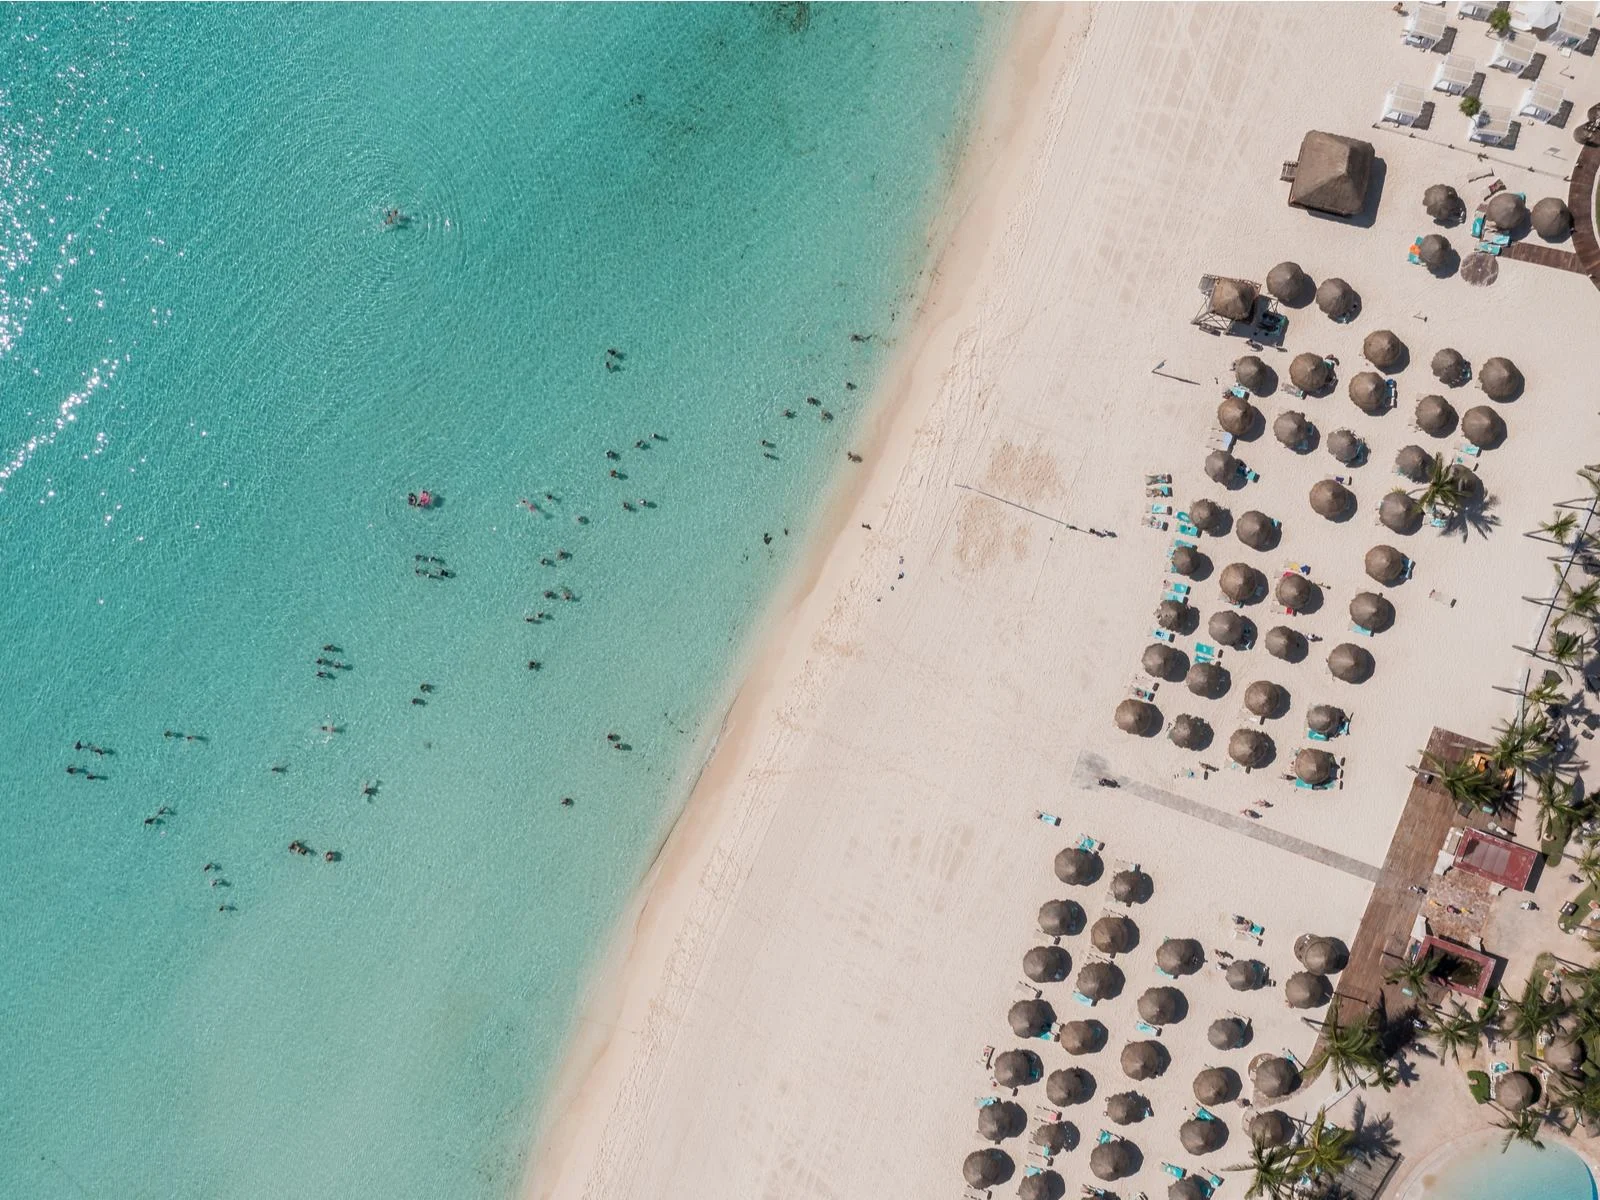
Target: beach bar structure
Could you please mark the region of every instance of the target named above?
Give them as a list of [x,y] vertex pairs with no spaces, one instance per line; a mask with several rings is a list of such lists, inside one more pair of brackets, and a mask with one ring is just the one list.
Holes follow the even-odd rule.
[[1448,857],[1449,865],[1505,888],[1526,891],[1539,857],[1538,851],[1481,830],[1472,828],[1457,828],[1448,835],[1441,853],[1441,861]]
[[1284,164],[1283,178],[1292,182],[1288,202],[1292,206],[1342,217],[1354,216],[1362,210],[1366,202],[1375,156],[1371,143],[1314,129],[1304,135],[1296,162]]
[[1250,326],[1255,322],[1262,297],[1260,285],[1254,282],[1228,277],[1206,275],[1201,278],[1200,289],[1205,298],[1200,310],[1192,320],[1193,324],[1216,334],[1232,332],[1236,326]]
[[1474,61],[1466,55],[1450,54],[1445,56],[1435,69],[1431,86],[1433,90],[1456,96],[1464,95],[1471,87],[1476,77],[1476,69]]
[[1519,74],[1527,69],[1532,63],[1535,56],[1535,39],[1529,35],[1508,34],[1502,39],[1496,40],[1493,52],[1488,60],[1488,66],[1514,74]]
[[1405,21],[1403,42],[1407,45],[1426,51],[1430,50],[1444,38],[1447,26],[1445,13],[1442,8],[1431,4],[1419,3],[1413,6]]
[[1536,82],[1526,90],[1518,107],[1518,115],[1548,124],[1556,119],[1565,101],[1564,91],[1559,87],[1545,82]]
[[1438,976],[1448,989],[1460,994],[1480,999],[1486,994],[1494,980],[1502,960],[1484,952],[1451,940],[1431,935],[1420,938],[1412,958],[1422,962],[1431,956],[1437,956],[1445,963],[1469,963],[1477,967],[1476,981],[1467,982],[1461,971],[1447,971]]
[[1397,83],[1388,90],[1380,120],[1403,126],[1417,125],[1421,120],[1427,104],[1423,90],[1412,85]]

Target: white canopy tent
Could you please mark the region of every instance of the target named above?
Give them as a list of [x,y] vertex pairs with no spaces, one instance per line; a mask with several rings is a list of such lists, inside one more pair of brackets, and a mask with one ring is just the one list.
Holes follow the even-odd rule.
[[1430,49],[1444,37],[1446,26],[1446,17],[1441,8],[1429,5],[1416,5],[1406,18],[1404,39],[1405,44],[1426,50]]
[[1575,3],[1570,0],[1563,9],[1561,17],[1556,27],[1549,35],[1547,40],[1552,44],[1566,50],[1574,49],[1587,40],[1595,23],[1594,5]]
[[1425,94],[1421,89],[1411,85],[1398,83],[1390,88],[1386,96],[1381,120],[1404,126],[1414,125],[1420,120],[1426,103]]
[[1531,65],[1535,52],[1535,39],[1530,36],[1509,35],[1505,38],[1496,41],[1494,50],[1488,62],[1488,66],[1514,73],[1520,73]]
[[1562,88],[1543,82],[1536,82],[1525,91],[1518,109],[1518,115],[1546,123],[1553,121],[1564,103],[1565,97]]
[[1552,28],[1557,25],[1561,18],[1561,4],[1556,0],[1535,0],[1535,2],[1514,4],[1510,6],[1511,20],[1511,27],[1515,30],[1526,32],[1540,31]]
[[1513,125],[1511,111],[1508,107],[1493,105],[1485,105],[1475,117],[1469,119],[1468,140],[1487,145],[1499,145],[1509,137]]
[[1494,0],[1460,0],[1455,7],[1458,18],[1486,21],[1497,6]]
[[1474,60],[1464,55],[1451,54],[1445,56],[1436,68],[1432,83],[1433,90],[1453,95],[1463,95],[1471,85],[1476,73]]

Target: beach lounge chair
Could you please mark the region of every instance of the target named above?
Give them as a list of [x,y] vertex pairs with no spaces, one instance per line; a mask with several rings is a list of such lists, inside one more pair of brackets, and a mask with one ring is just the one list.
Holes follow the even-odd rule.
[[1180,1180],[1186,1176],[1187,1172],[1184,1168],[1168,1162],[1162,1162],[1162,1170],[1174,1178]]
[[1093,853],[1097,853],[1103,849],[1104,843],[1086,834],[1082,834],[1076,846],[1077,849],[1087,851]]
[[1197,654],[1201,654],[1212,660],[1220,659],[1222,652],[1218,650],[1210,644],[1196,642],[1195,649]]
[[1491,244],[1503,247],[1510,244],[1510,235],[1506,233],[1498,233],[1485,240]]
[[1163,532],[1167,531],[1169,527],[1167,522],[1159,519],[1151,515],[1147,515],[1142,519],[1142,524],[1147,527]]
[[1475,238],[1481,238],[1486,220],[1485,213],[1478,213],[1474,218],[1471,228],[1471,236]]
[[1061,823],[1061,817],[1040,810],[1035,813],[1036,818],[1040,821],[1055,827],[1059,827]]
[[1406,557],[1403,578],[1407,580],[1411,579],[1415,564],[1416,563],[1408,557]]
[[1161,473],[1159,474],[1145,474],[1145,480],[1146,484],[1171,484],[1171,477],[1170,473]]
[[1407,256],[1408,263],[1413,264],[1421,264],[1420,253],[1421,239],[1414,240],[1408,249]]
[[1172,549],[1183,547],[1194,549],[1196,546],[1194,542],[1186,541],[1180,538],[1173,538]]
[[1236,444],[1235,436],[1220,429],[1212,429],[1207,436],[1207,447],[1213,449],[1219,449],[1231,452]]
[[[1153,1037],[1157,1037],[1161,1036],[1161,1028],[1153,1026],[1142,1020],[1136,1022],[1136,1029],[1140,1032]],[[1167,978],[1173,978],[1171,975]]]
[[1175,634],[1171,631],[1159,628],[1152,630],[1152,636],[1161,641],[1171,644],[1175,642]]
[[1187,596],[1191,590],[1191,585],[1186,583],[1169,581],[1166,584],[1168,589],[1181,595]]
[[1249,394],[1242,386],[1234,385],[1225,390],[1224,396],[1229,396],[1243,400],[1247,400]]
[[1115,1137],[1110,1131],[1102,1128],[1097,1135],[1096,1144],[1107,1144],[1115,1140]]
[[1306,737],[1311,740],[1325,742],[1330,740],[1330,736],[1308,728],[1306,732]]
[[1287,1058],[1298,1070],[1304,1071],[1304,1064],[1291,1049],[1285,1047],[1281,1052],[1283,1057]]
[[1197,1106],[1195,1109],[1195,1117],[1200,1120],[1213,1121],[1218,1118],[1203,1106]]
[[1148,702],[1153,702],[1155,698],[1155,694],[1153,690],[1139,687],[1134,687],[1130,689],[1132,697]]
[[1479,457],[1482,449],[1469,441],[1465,441],[1460,448],[1461,452],[1472,457]]
[[1219,1175],[1207,1172],[1206,1177],[1212,1189],[1216,1189],[1222,1186],[1223,1180]]
[[1478,249],[1493,256],[1499,256],[1502,248],[1498,244],[1486,242],[1478,244]]
[[1152,497],[1171,497],[1172,491],[1170,486],[1163,485],[1161,486],[1146,487],[1146,495]]
[[1191,537],[1196,537],[1200,536],[1200,532],[1197,527],[1181,521],[1178,526],[1179,532]]
[[980,1056],[980,1062],[983,1067],[988,1068],[991,1064],[993,1056],[995,1052],[995,1047],[991,1045],[983,1047]]
[[1170,504],[1161,504],[1157,503],[1152,505],[1150,511],[1154,514],[1160,516],[1170,516],[1174,510]]
[[1373,631],[1365,627],[1352,623],[1349,627],[1351,631],[1355,632],[1363,636],[1370,637],[1374,636]]
[[1334,787],[1336,781],[1331,779],[1320,784],[1312,784],[1300,779],[1295,779],[1295,787],[1306,790],[1328,790]]
[[1185,601],[1186,597],[1182,594],[1174,591],[1168,590],[1163,595],[1163,600],[1177,601],[1181,603]]
[[1249,483],[1259,482],[1260,477],[1258,473],[1241,463],[1239,466],[1239,474]]
[[1000,1102],[999,1096],[990,1095],[988,1096],[980,1096],[975,1098],[975,1103],[978,1108],[986,1107]]
[[1024,1177],[1029,1176],[1038,1175],[1043,1173],[1043,1168],[1032,1164],[1025,1166],[1024,1173]]

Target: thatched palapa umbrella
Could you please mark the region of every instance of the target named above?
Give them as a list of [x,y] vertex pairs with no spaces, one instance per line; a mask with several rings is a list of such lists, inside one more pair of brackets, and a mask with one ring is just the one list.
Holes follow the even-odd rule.
[[1127,904],[1142,903],[1148,900],[1153,890],[1151,878],[1138,869],[1123,869],[1114,875],[1111,882],[1111,894],[1116,901]]
[[1334,705],[1319,704],[1307,709],[1307,728],[1326,736],[1332,736],[1341,730],[1346,720],[1346,715],[1342,709]]
[[1165,1069],[1167,1057],[1160,1043],[1152,1040],[1127,1043],[1121,1052],[1120,1064],[1125,1076],[1135,1080],[1144,1080],[1156,1077]]
[[1136,1005],[1140,1018],[1153,1025],[1164,1025],[1180,1020],[1185,1008],[1185,1000],[1183,994],[1175,988],[1162,986],[1147,989],[1140,997]]
[[1189,607],[1181,601],[1168,599],[1161,602],[1158,606],[1156,614],[1157,623],[1164,629],[1173,630],[1181,630],[1187,625],[1190,611]]
[[1160,713],[1154,706],[1130,697],[1120,702],[1115,710],[1115,723],[1121,731],[1137,736],[1147,736],[1155,732],[1160,726]]
[[1563,1074],[1574,1075],[1580,1073],[1586,1057],[1585,1045],[1579,1038],[1563,1034],[1553,1038],[1545,1048],[1544,1061],[1549,1068]]
[[994,1058],[993,1072],[996,1083],[1006,1087],[1021,1087],[1036,1081],[1040,1076],[1042,1068],[1037,1056],[1030,1050],[1012,1049],[1001,1052]]
[[1214,533],[1220,526],[1225,511],[1216,502],[1203,498],[1193,502],[1189,509],[1192,524],[1203,532]]
[[1095,1146],[1090,1156],[1090,1168],[1095,1177],[1105,1182],[1111,1182],[1130,1174],[1136,1169],[1136,1159],[1132,1146],[1124,1140],[1116,1139]]
[[1450,242],[1443,236],[1436,233],[1430,233],[1421,238],[1418,247],[1418,256],[1423,264],[1431,270],[1437,270],[1447,262],[1450,251]]
[[[1156,958],[1157,967],[1166,974],[1174,977],[1193,974],[1204,965],[1204,952],[1198,941],[1188,938],[1166,938],[1158,948]],[[1146,992],[1140,1003],[1142,1009],[1146,998],[1158,993],[1172,993],[1171,999],[1176,1000],[1179,994],[1172,988],[1153,988]],[[1166,1020],[1175,1019],[1169,1015]]]
[[1065,1182],[1056,1171],[1045,1169],[1034,1174],[1026,1175],[1020,1184],[1017,1193],[1019,1200],[1060,1200],[1065,1191]]
[[1298,1088],[1300,1082],[1299,1071],[1289,1059],[1280,1056],[1264,1055],[1252,1064],[1251,1073],[1252,1082],[1260,1095],[1268,1099],[1276,1099],[1289,1095]]
[[1520,371],[1511,360],[1503,357],[1492,357],[1484,363],[1479,373],[1479,382],[1486,395],[1497,401],[1507,401],[1515,398],[1521,391],[1524,385],[1524,379]]
[[1168,1186],[1167,1200],[1207,1200],[1209,1192],[1197,1175],[1187,1175],[1175,1180]]
[[1036,983],[1054,983],[1066,979],[1071,969],[1071,958],[1068,952],[1059,945],[1036,946],[1027,951],[1023,960],[1023,970],[1027,978]]
[[1240,470],[1238,461],[1226,451],[1214,450],[1205,458],[1204,469],[1207,476],[1214,481],[1226,485],[1230,484],[1239,476]]
[[1254,1113],[1247,1119],[1246,1129],[1253,1142],[1264,1147],[1275,1147],[1287,1144],[1295,1134],[1294,1122],[1286,1114],[1279,1110],[1262,1110]]
[[1462,435],[1470,442],[1481,449],[1492,449],[1498,447],[1505,439],[1507,432],[1505,423],[1496,411],[1486,406],[1475,406],[1463,414],[1461,424]]
[[1227,1139],[1227,1126],[1218,1119],[1205,1120],[1192,1117],[1180,1126],[1180,1141],[1186,1153],[1193,1155],[1199,1155],[1209,1153],[1221,1147]]
[[1527,210],[1525,202],[1519,194],[1508,191],[1501,191],[1489,200],[1486,209],[1487,220],[1503,231],[1510,231],[1518,227],[1527,216]]
[[1247,604],[1257,599],[1265,592],[1266,581],[1261,572],[1245,563],[1235,562],[1224,568],[1219,577],[1219,588],[1227,599],[1237,604]]
[[1428,478],[1434,456],[1418,445],[1408,444],[1397,453],[1395,462],[1396,470],[1403,476],[1415,482],[1425,482]]
[[1024,1109],[1013,1101],[999,1101],[979,1107],[977,1125],[977,1134],[986,1140],[997,1143],[1007,1138],[1021,1134],[1027,1126],[1027,1115]]
[[1037,1037],[1047,1032],[1055,1022],[1055,1015],[1052,1006],[1042,999],[1026,999],[1013,1004],[1008,1013],[1008,1021],[1015,1035],[1024,1038]]
[[1286,710],[1289,698],[1287,692],[1277,684],[1266,680],[1257,680],[1249,685],[1245,692],[1244,701],[1246,707],[1252,714],[1267,718],[1276,717]]
[[1260,551],[1269,551],[1277,545],[1280,537],[1280,529],[1278,523],[1263,513],[1256,510],[1248,510],[1239,516],[1235,523],[1234,532],[1238,539],[1252,549]]
[[1353,512],[1355,505],[1355,497],[1347,488],[1331,479],[1324,479],[1319,481],[1312,487],[1309,498],[1311,507],[1317,514],[1331,521],[1338,521],[1346,518]]
[[1316,592],[1315,587],[1308,578],[1297,572],[1291,572],[1281,575],[1276,586],[1275,593],[1278,602],[1288,609],[1299,611],[1309,608],[1314,600]]
[[1138,944],[1138,928],[1128,917],[1109,915],[1098,918],[1091,930],[1091,943],[1097,951],[1107,954],[1116,954],[1129,952]]
[[1420,506],[1415,499],[1399,489],[1388,492],[1380,503],[1379,518],[1382,525],[1393,532],[1403,534],[1411,534],[1419,527],[1423,515]]
[[1267,292],[1281,303],[1292,305],[1302,301],[1309,288],[1310,281],[1298,264],[1291,261],[1277,263],[1268,273],[1265,280]]
[[1256,286],[1249,282],[1220,276],[1214,282],[1210,295],[1210,310],[1232,321],[1245,321],[1251,318],[1258,295]]
[[1222,1017],[1213,1021],[1208,1029],[1208,1040],[1213,1048],[1224,1051],[1243,1047],[1250,1039],[1251,1032],[1249,1026],[1239,1017]]
[[1303,413],[1291,410],[1283,412],[1274,420],[1273,427],[1274,436],[1281,444],[1295,451],[1307,450],[1312,433],[1312,426]]
[[1252,768],[1264,765],[1272,757],[1273,747],[1271,739],[1259,730],[1242,728],[1235,731],[1230,738],[1228,749],[1230,758],[1242,766]]
[[1226,982],[1231,989],[1237,991],[1249,991],[1258,989],[1265,985],[1268,976],[1266,966],[1255,960],[1243,960],[1237,959],[1228,966],[1225,974]]
[[1336,277],[1331,277],[1323,280],[1316,289],[1315,300],[1320,310],[1332,320],[1341,321],[1353,314],[1359,306],[1359,297],[1353,288],[1344,280]]
[[1384,596],[1368,591],[1363,591],[1352,597],[1348,611],[1353,622],[1359,627],[1375,633],[1383,632],[1392,626],[1395,616],[1394,607]]
[[1113,964],[1102,962],[1093,962],[1082,968],[1077,975],[1076,987],[1079,992],[1092,1000],[1109,999],[1120,991],[1123,983],[1123,973]]
[[1324,357],[1308,352],[1301,352],[1291,362],[1289,374],[1293,386],[1307,393],[1314,394],[1324,391],[1333,381],[1333,370]]
[[963,1166],[963,1177],[970,1187],[982,1189],[997,1186],[1011,1177],[1015,1166],[1012,1160],[1004,1151],[995,1148],[972,1152],[965,1158]]
[[1168,681],[1175,681],[1182,677],[1187,667],[1186,657],[1183,653],[1164,643],[1157,642],[1147,646],[1141,657],[1141,664],[1144,671],[1155,678]]
[[1230,394],[1222,400],[1217,409],[1217,423],[1223,430],[1238,437],[1248,437],[1254,429],[1260,413],[1248,400]]
[[1147,1098],[1133,1092],[1125,1092],[1112,1095],[1106,1101],[1106,1114],[1113,1122],[1124,1125],[1140,1122],[1150,1114],[1150,1107]]
[[1307,651],[1307,644],[1303,636],[1297,631],[1287,626],[1276,626],[1268,630],[1263,640],[1263,644],[1269,654],[1276,658],[1286,661],[1297,661],[1304,657]]
[[1081,1068],[1071,1067],[1052,1071],[1046,1080],[1046,1096],[1050,1103],[1059,1106],[1066,1106],[1083,1102],[1091,1097],[1095,1089],[1093,1075]]
[[1397,549],[1386,544],[1378,544],[1369,549],[1364,558],[1364,568],[1369,577],[1381,584],[1390,585],[1398,582],[1405,576],[1407,564],[1406,556]]
[[1328,436],[1326,443],[1329,453],[1338,461],[1349,466],[1359,461],[1365,448],[1362,439],[1351,430],[1342,428],[1335,431]]
[[1532,1076],[1520,1071],[1511,1071],[1501,1076],[1495,1088],[1494,1097],[1497,1104],[1509,1113],[1521,1112],[1529,1107],[1539,1095],[1538,1086]]
[[1185,577],[1194,577],[1204,571],[1207,561],[1204,555],[1191,546],[1181,545],[1173,549],[1170,561],[1174,572]]
[[1361,683],[1370,677],[1375,664],[1370,653],[1362,647],[1349,643],[1341,643],[1333,649],[1327,660],[1330,671],[1338,680],[1350,683]]
[[1214,613],[1208,618],[1207,631],[1211,638],[1233,648],[1242,645],[1248,632],[1248,625],[1244,618],[1231,609],[1223,609]]
[[1290,1007],[1298,1009],[1310,1009],[1320,1007],[1328,1003],[1331,996],[1331,987],[1325,977],[1304,971],[1299,971],[1290,976],[1285,985],[1285,1000]]
[[1363,340],[1363,356],[1376,367],[1387,372],[1401,363],[1406,353],[1406,346],[1392,331],[1384,329],[1371,332]]
[[1201,718],[1188,714],[1182,714],[1174,720],[1169,731],[1169,739],[1177,746],[1183,749],[1200,750],[1210,744],[1213,734],[1209,725]]
[[1304,748],[1297,752],[1294,761],[1294,772],[1297,779],[1313,786],[1320,786],[1333,778],[1337,769],[1337,765],[1332,755],[1320,749]]
[[1193,1082],[1193,1092],[1198,1102],[1204,1105],[1218,1105],[1230,1102],[1239,1094],[1241,1084],[1236,1072],[1228,1068],[1208,1067],[1197,1074]]
[[1246,355],[1234,361],[1233,370],[1236,381],[1240,386],[1258,394],[1264,394],[1270,391],[1275,381],[1272,370],[1256,355]]
[[1435,184],[1426,189],[1423,200],[1425,211],[1437,223],[1449,223],[1460,217],[1464,212],[1464,207],[1456,190],[1449,185]]
[[1377,372],[1365,371],[1357,374],[1349,382],[1348,393],[1351,400],[1359,409],[1368,415],[1380,415],[1388,409],[1390,400],[1388,383]]
[[1456,420],[1456,413],[1452,405],[1439,395],[1426,395],[1417,403],[1415,411],[1415,419],[1418,426],[1422,431],[1432,436],[1439,437],[1447,436],[1454,427]]
[[1080,1020],[1064,1023],[1058,1031],[1057,1041],[1069,1054],[1082,1055],[1096,1052],[1104,1045],[1106,1034],[1104,1027],[1097,1022]]
[[1555,197],[1547,197],[1537,202],[1532,209],[1531,220],[1534,230],[1545,240],[1555,242],[1562,241],[1570,235],[1573,225],[1572,213],[1564,201]]
[[1443,348],[1434,354],[1430,362],[1430,368],[1435,378],[1448,387],[1462,386],[1470,375],[1470,366],[1464,356],[1458,351],[1452,348]]
[[1215,662],[1200,662],[1191,666],[1185,678],[1186,686],[1190,692],[1203,698],[1217,698],[1226,693],[1231,683],[1228,671]]
[[1040,930],[1048,936],[1056,937],[1072,935],[1082,928],[1085,921],[1085,915],[1081,906],[1070,900],[1064,899],[1046,901],[1041,907],[1037,917]]
[[1069,847],[1059,852],[1054,859],[1054,872],[1061,882],[1073,885],[1088,885],[1099,879],[1103,871],[1103,863],[1098,854],[1092,851],[1076,847]]
[[1307,971],[1319,975],[1335,974],[1343,970],[1348,963],[1349,956],[1348,949],[1340,939],[1326,936],[1305,935],[1295,941],[1295,954]]

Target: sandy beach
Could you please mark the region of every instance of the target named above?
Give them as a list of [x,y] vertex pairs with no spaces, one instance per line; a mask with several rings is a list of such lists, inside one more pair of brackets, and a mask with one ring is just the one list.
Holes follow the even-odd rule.
[[[1478,289],[1406,263],[1428,184],[1452,183],[1472,207],[1494,175],[1533,201],[1566,192],[1571,135],[1526,123],[1517,147],[1483,161],[1461,149],[1466,121],[1442,95],[1431,131],[1416,137],[1371,127],[1391,83],[1427,85],[1437,57],[1404,47],[1388,6],[1112,6],[1025,9],[996,71],[957,184],[930,237],[931,271],[916,320],[899,338],[877,411],[808,559],[781,595],[701,779],[596,971],[529,1163],[528,1198],[959,1195],[962,1158],[977,1147],[974,1099],[995,1094],[983,1052],[1019,1045],[1006,1022],[1043,901],[1071,894],[1092,920],[1112,908],[1103,885],[1066,889],[1051,873],[1055,853],[1086,835],[1154,880],[1118,999],[1082,1011],[1065,983],[1043,985],[1061,1021],[1090,1016],[1106,1025],[1108,1048],[1078,1060],[1100,1083],[1094,1100],[1069,1113],[1085,1143],[1055,1161],[1071,1192],[1082,1182],[1106,1095],[1138,1086],[1154,1115],[1122,1131],[1143,1149],[1142,1166],[1118,1188],[1162,1195],[1197,1071],[1270,1053],[1308,1057],[1317,1033],[1282,1001],[1300,934],[1353,937],[1431,727],[1485,734],[1515,711],[1511,696],[1541,614],[1521,597],[1550,592],[1550,544],[1524,535],[1583,487],[1574,479],[1596,431],[1584,360],[1600,297],[1584,275],[1506,261],[1494,286]],[[1144,526],[1149,473],[1170,473],[1176,509],[1204,495],[1281,521],[1281,545],[1258,553],[1231,536],[1199,540],[1216,570],[1192,586],[1202,620],[1220,607],[1216,574],[1241,560],[1276,578],[1285,564],[1306,564],[1323,597],[1295,626],[1320,639],[1300,664],[1229,650],[1230,691],[1213,701],[1165,682],[1154,699],[1164,718],[1204,716],[1219,742],[1201,755],[1118,732],[1111,713],[1139,676],[1173,536]],[[1258,280],[1281,259],[1352,283],[1363,300],[1358,320],[1335,325],[1313,307],[1290,309],[1284,352],[1263,352],[1280,374],[1301,350],[1337,357],[1341,384],[1327,397],[1257,399],[1270,431],[1236,451],[1260,480],[1226,494],[1201,472],[1220,394],[1245,343],[1192,328],[1203,273]],[[1526,394],[1497,408],[1511,433],[1478,463],[1493,520],[1481,530],[1396,537],[1374,524],[1397,450],[1414,441],[1450,457],[1462,439],[1427,439],[1410,426],[1433,352],[1452,345],[1474,363],[1505,354],[1527,376]],[[1287,206],[1279,172],[1311,128],[1368,139],[1378,151],[1381,198],[1371,223],[1330,221]],[[1116,1065],[1123,1043],[1142,1038],[1132,1000],[1160,979],[1153,958],[1163,937],[1197,939],[1208,964],[1180,982],[1190,1014],[1161,1031],[1168,1069],[1135,1086]],[[1352,715],[1337,789],[1304,791],[1283,780],[1314,703],[1337,703]],[[1416,563],[1413,578],[1388,592],[1397,619],[1369,642],[1350,632],[1349,599],[1369,588],[1361,557],[1374,542],[1396,542]],[[1392,329],[1409,348],[1394,410],[1368,417],[1344,393],[1374,329]],[[1365,464],[1346,470],[1321,447],[1299,455],[1272,439],[1272,418],[1290,409],[1367,441]],[[1228,733],[1247,724],[1273,737],[1277,761],[1250,774],[1224,769]],[[1308,490],[1333,473],[1352,475],[1359,511],[1341,524],[1312,514]],[[1289,690],[1289,715],[1258,725],[1240,711],[1245,686],[1262,678]],[[1277,987],[1237,994],[1223,984],[1217,950],[1265,962]],[[1323,663],[1334,644],[1360,640],[1377,662],[1367,683],[1338,683]],[[1237,1105],[1218,1107],[1233,1139],[1199,1164],[1213,1172],[1247,1157]],[[1205,1026],[1235,1012],[1253,1027],[1248,1047],[1214,1051]],[[1405,1154],[1419,1162],[1437,1142],[1423,1119],[1396,1128]],[[1550,60],[1546,79],[1600,84],[1592,59]],[[1331,1098],[1322,1080],[1282,1106],[1299,1117]],[[1234,914],[1266,927],[1259,946],[1233,939]],[[1033,1042],[1047,1072],[1070,1063],[1061,1046]],[[1472,383],[1448,394],[1458,411],[1488,401]],[[1083,936],[1064,939],[1075,969],[1094,957]],[[1514,100],[1525,84],[1491,75],[1484,88]],[[1270,600],[1245,610],[1262,628],[1277,621]],[[1488,56],[1464,27],[1455,52]],[[1045,1101],[1035,1084],[1016,1097],[1030,1111]],[[1021,1164],[1026,1138],[1005,1145]]]

